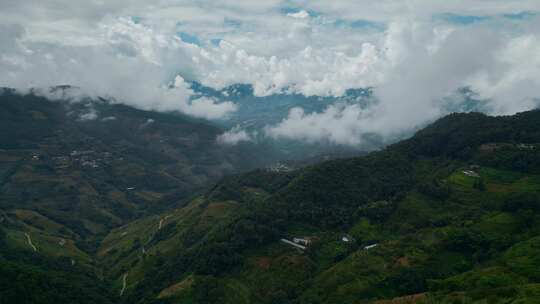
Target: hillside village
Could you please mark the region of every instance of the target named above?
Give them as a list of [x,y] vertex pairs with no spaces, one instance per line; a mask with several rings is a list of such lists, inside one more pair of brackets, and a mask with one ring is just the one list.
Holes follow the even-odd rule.
[[71,168],[72,167],[96,169],[106,165],[110,165],[114,161],[123,161],[124,157],[113,157],[113,153],[107,151],[101,152],[97,152],[93,150],[86,150],[82,151],[74,150],[66,155],[58,155],[52,156],[48,154],[36,154],[32,156],[32,161],[40,161],[49,165],[58,170]]

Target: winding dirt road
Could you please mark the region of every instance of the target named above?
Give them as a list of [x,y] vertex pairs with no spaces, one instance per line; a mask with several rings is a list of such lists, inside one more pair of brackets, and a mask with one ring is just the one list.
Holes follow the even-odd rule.
[[123,276],[123,284],[122,288],[120,292],[120,297],[124,295],[123,294],[126,288],[127,280],[128,273],[125,273]]
[[170,215],[169,215],[165,216],[166,217],[160,219],[158,227],[158,229],[159,231],[162,227],[163,226],[163,222],[169,218],[170,217],[172,216]]
[[27,241],[29,245],[34,251],[35,252],[39,251],[37,249],[37,248],[32,242],[30,235],[27,233],[25,233],[25,235],[27,239]]

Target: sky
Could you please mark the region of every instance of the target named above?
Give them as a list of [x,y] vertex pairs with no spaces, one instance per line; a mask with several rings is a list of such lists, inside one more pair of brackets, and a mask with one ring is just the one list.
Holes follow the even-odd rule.
[[[0,8],[0,86],[24,90],[68,84],[78,87],[77,96],[104,96],[145,110],[178,111],[205,119],[225,119],[239,108],[232,101],[193,97],[189,82],[193,80],[218,90],[237,83],[251,84],[257,97],[283,93],[311,96],[342,96],[348,89],[371,87],[379,103],[368,108],[353,104],[329,104],[324,111],[312,113],[296,107],[278,124],[266,126],[260,135],[311,142],[322,141],[347,145],[361,145],[365,134],[376,134],[388,138],[423,125],[447,113],[448,98],[461,88],[469,88],[477,99],[486,100],[485,112],[495,115],[510,114],[538,107],[540,95],[540,0],[380,0],[376,1],[356,0],[273,0],[263,1],[241,0],[159,0],[155,1],[97,0],[1,0]],[[253,139],[249,132],[234,127],[217,140],[227,144]]]

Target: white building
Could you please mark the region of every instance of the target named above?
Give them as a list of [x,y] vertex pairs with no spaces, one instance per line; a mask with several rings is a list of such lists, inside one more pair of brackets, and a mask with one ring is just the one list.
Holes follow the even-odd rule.
[[312,241],[306,238],[293,238],[293,242],[297,244],[301,244],[305,246],[309,246],[311,242]]
[[365,250],[369,250],[378,246],[378,244],[373,244],[371,245],[365,246],[364,248]]
[[290,245],[298,249],[302,250],[306,250],[308,248],[305,246],[303,246],[296,243],[288,240],[286,239],[281,239],[282,242],[286,244]]

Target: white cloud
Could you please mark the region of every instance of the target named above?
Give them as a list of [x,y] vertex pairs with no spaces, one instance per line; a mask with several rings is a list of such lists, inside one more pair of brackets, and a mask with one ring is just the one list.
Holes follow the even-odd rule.
[[98,118],[98,114],[96,110],[92,108],[85,112],[80,115],[79,114],[78,120],[81,121],[88,121],[95,120]]
[[[507,1],[495,0],[475,1],[413,0],[409,1],[323,0],[256,1],[242,0],[209,1],[172,0],[144,1],[72,1],[4,0],[0,4],[0,85],[24,89],[70,83],[81,88],[75,93],[91,96],[110,96],[121,102],[148,110],[171,111],[176,110],[195,116],[210,119],[225,118],[237,109],[237,104],[204,98],[193,100],[191,89],[183,79],[195,80],[217,89],[236,83],[252,83],[256,95],[263,96],[281,92],[328,96],[343,95],[349,88],[372,87],[380,102],[369,110],[353,105],[331,105],[322,113],[305,113],[295,109],[283,123],[266,128],[269,135],[311,141],[323,140],[345,144],[361,144],[364,134],[376,133],[388,137],[436,118],[445,113],[439,100],[462,86],[469,86],[487,100],[492,113],[508,114],[534,107],[538,104],[540,73],[540,19],[534,15],[522,20],[510,20],[503,15],[540,11],[540,3],[536,0]],[[487,21],[466,25],[447,22],[438,17],[445,14],[487,17]],[[177,33],[187,33],[200,40],[200,45],[184,43]]]
[[510,114],[540,106],[538,100],[540,96],[539,88],[540,86],[540,36],[537,34],[529,34],[510,39],[505,43],[503,47],[494,51],[494,60],[489,68],[470,76],[468,80],[472,87],[476,88],[483,98],[492,100],[491,104],[494,109],[494,112],[502,114]]
[[253,141],[256,134],[254,133],[250,133],[245,130],[244,130],[237,126],[222,134],[217,137],[217,142],[221,144],[228,145],[235,145],[241,142],[252,141]]
[[197,63],[206,68],[198,70],[198,79],[204,84],[212,87],[221,88],[238,83],[248,83],[253,85],[255,96],[265,96],[281,92],[285,90],[303,94],[307,96],[317,95],[324,96],[339,96],[344,94],[347,89],[373,86],[380,82],[382,75],[379,71],[380,63],[375,46],[367,42],[359,45],[352,55],[330,49],[315,49],[310,46],[304,47],[289,57],[265,56],[252,55],[232,44],[222,40],[218,48],[210,51],[202,51],[194,57]]
[[[149,28],[141,26],[125,18],[105,21],[101,26],[104,35],[101,45],[79,46],[62,46],[54,44],[37,42],[18,42],[24,40],[19,31],[1,28],[2,36],[11,35],[13,51],[7,52],[0,57],[0,67],[9,72],[0,74],[0,85],[25,90],[32,87],[45,88],[61,84],[74,85],[80,89],[69,91],[71,97],[76,99],[77,95],[94,97],[99,96],[109,96],[120,102],[147,110],[170,111],[181,111],[193,116],[211,119],[223,118],[237,108],[230,102],[219,103],[214,101],[202,100],[191,101],[192,91],[181,76],[175,76],[173,85],[167,85],[181,67],[181,62],[190,60],[182,50],[183,43],[176,38],[166,39]],[[59,91],[51,92],[42,89],[41,93],[51,98],[58,98],[67,96],[55,96]]]
[[330,106],[321,113],[305,113],[300,109],[293,109],[287,118],[277,125],[266,128],[266,134],[272,137],[297,139],[310,142],[323,140],[338,144],[353,145],[362,144],[363,136],[374,133],[389,139],[408,130],[412,130],[446,113],[443,98],[454,93],[458,89],[468,86],[478,92],[481,98],[489,100],[487,104],[491,114],[508,114],[533,108],[539,106],[540,86],[540,38],[537,33],[522,33],[511,39],[506,36],[514,33],[494,31],[488,27],[456,28],[450,31],[431,28],[430,24],[411,22],[397,22],[390,25],[383,44],[384,50],[378,53],[379,61],[383,62],[384,76],[374,89],[374,93],[379,102],[368,109],[362,109],[357,105]]
[[234,103],[230,102],[224,102],[218,103],[214,100],[209,98],[202,97],[192,101],[183,111],[188,114],[198,117],[209,119],[214,119],[225,118],[233,112],[236,111],[237,107]]
[[295,13],[289,13],[286,15],[293,18],[304,19],[309,18],[310,16],[310,15],[307,11],[303,10],[302,10]]
[[286,138],[306,141],[311,143],[319,141],[327,141],[334,144],[356,145],[360,144],[362,132],[362,127],[359,123],[366,114],[358,105],[352,105],[348,106],[340,105],[331,105],[323,113],[311,113],[307,114],[300,108],[295,108],[290,111],[289,116],[276,126],[268,127],[265,131],[266,134],[275,138]]
[[474,15],[487,16],[500,14],[519,13],[526,11],[539,11],[540,5],[537,0],[523,0],[515,1],[493,0],[472,1],[470,0],[410,0],[406,1],[384,0],[375,1],[365,0],[336,0],[332,1],[322,0],[291,0],[292,6],[300,6],[306,9],[324,13],[330,16],[351,20],[364,19],[386,22],[390,20],[394,21],[400,18],[407,18],[419,21],[426,21],[431,19],[433,15],[444,13],[450,13],[462,15]]
[[153,124],[156,121],[153,119],[147,119],[144,123],[139,126],[140,129],[143,129]]

